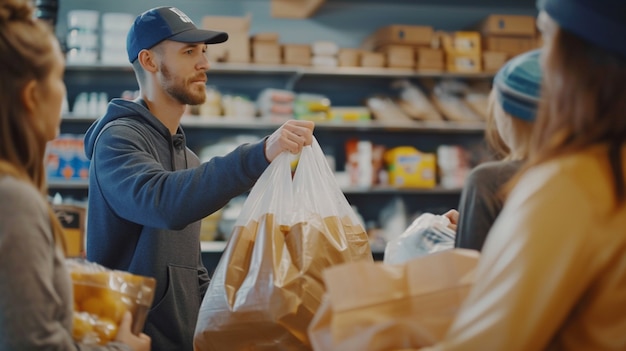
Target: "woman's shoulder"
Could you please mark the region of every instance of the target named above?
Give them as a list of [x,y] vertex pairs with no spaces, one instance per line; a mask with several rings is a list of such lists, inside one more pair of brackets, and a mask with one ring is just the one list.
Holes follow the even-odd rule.
[[3,200],[0,206],[2,209],[1,214],[6,215],[12,212],[25,210],[44,209],[46,208],[46,204],[38,189],[31,184],[23,180],[10,176],[0,176],[0,193]]

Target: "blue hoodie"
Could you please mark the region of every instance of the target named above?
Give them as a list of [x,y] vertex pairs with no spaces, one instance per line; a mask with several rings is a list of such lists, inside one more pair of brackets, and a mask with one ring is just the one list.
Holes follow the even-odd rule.
[[157,286],[153,305],[149,312],[144,331],[152,337],[153,350],[192,350],[193,335],[200,304],[209,282],[208,272],[202,264],[199,239],[201,219],[224,206],[230,199],[249,190],[269,164],[264,155],[264,141],[243,145],[224,157],[216,157],[202,164],[194,153],[186,147],[184,133],[180,127],[175,136],[150,112],[142,101],[134,102],[115,98],[108,105],[107,113],[90,127],[85,136],[85,152],[90,161],[87,231],[87,259],[111,268],[156,278]]

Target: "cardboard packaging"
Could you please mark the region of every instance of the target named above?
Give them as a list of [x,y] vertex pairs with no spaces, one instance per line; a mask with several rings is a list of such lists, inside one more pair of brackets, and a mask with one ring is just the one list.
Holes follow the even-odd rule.
[[385,67],[385,55],[379,52],[375,52],[363,51],[360,57],[360,67]]
[[534,16],[516,15],[503,15],[495,14],[487,17],[481,24],[481,31],[483,35],[511,36],[530,37],[535,37],[537,32]]
[[223,31],[228,33],[229,39],[224,43],[210,45],[208,52],[209,60],[215,62],[233,62],[246,63],[250,62],[250,46],[249,33],[251,18],[251,14],[243,17],[229,16],[204,16],[202,22],[202,28]]
[[430,46],[434,31],[432,26],[427,26],[403,25],[398,24],[382,27],[377,30],[371,35],[365,39],[361,48],[368,50],[375,50],[381,46],[390,44],[413,45],[423,45]]
[[477,73],[482,71],[482,57],[480,53],[474,54],[456,54],[446,53],[446,65],[447,71],[451,72],[460,73]]
[[443,71],[445,68],[445,59],[444,51],[440,49],[435,49],[422,47],[416,49],[416,54],[417,58],[416,69],[418,70]]
[[385,54],[386,62],[386,66],[392,68],[415,68],[415,51],[413,46],[407,45],[401,45],[392,44],[388,45],[385,45],[376,50]]
[[255,34],[251,36],[251,41],[254,42],[267,42],[278,43],[279,41],[279,34],[275,32],[261,32]]
[[505,53],[499,52],[484,51],[482,55],[483,61],[483,71],[488,72],[497,72],[506,62],[509,56]]
[[481,37],[479,32],[471,31],[457,31],[450,33],[445,33],[441,34],[441,39],[443,43],[444,50],[449,54],[458,55],[476,55],[481,53]]
[[279,43],[279,34],[274,32],[262,32],[251,36],[250,40],[252,48],[252,60],[254,63],[269,64],[279,64],[282,62],[281,47]]
[[362,351],[407,350],[430,346],[443,339],[473,284],[475,272],[480,253],[474,250],[452,249],[416,258],[401,264],[393,264],[358,262],[349,263],[324,270],[324,279],[327,289],[322,305],[315,315],[308,332],[314,350],[335,351]]
[[309,45],[301,44],[285,44],[282,46],[283,58],[283,64],[300,65],[307,66],[311,65],[311,48]]
[[360,65],[361,50],[357,49],[353,49],[341,48],[337,56],[338,58],[338,62],[339,66],[344,67],[356,67]]
[[278,18],[286,18],[301,19],[308,18],[314,14],[325,1],[326,0],[271,0],[271,16]]
[[268,42],[262,42],[253,42],[252,45],[253,63],[269,64],[281,64],[281,48],[278,43]]
[[536,38],[509,37],[491,36],[486,36],[484,39],[484,49],[487,51],[507,53],[511,57],[533,49],[537,47],[539,42]]

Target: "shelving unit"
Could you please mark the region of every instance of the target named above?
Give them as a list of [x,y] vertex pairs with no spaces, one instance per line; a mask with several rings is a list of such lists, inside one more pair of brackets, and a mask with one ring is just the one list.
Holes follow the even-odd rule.
[[[364,98],[371,94],[390,93],[389,83],[395,79],[423,80],[456,79],[475,81],[489,80],[494,76],[488,73],[472,74],[457,74],[437,72],[420,72],[404,69],[326,68],[214,63],[208,73],[208,84],[232,93],[246,95],[254,99],[260,90],[267,87],[325,94],[331,99],[333,106],[350,106],[361,105]],[[345,162],[344,142],[349,139],[364,139],[391,147],[403,145],[411,145],[423,151],[434,152],[439,144],[452,144],[465,146],[481,143],[483,138],[484,123],[427,122],[410,120],[396,121],[371,120],[350,122],[336,121],[316,122],[315,135],[325,153],[334,155],[339,170],[343,170]],[[404,200],[409,214],[425,211],[438,213],[457,206],[461,189],[447,189],[440,187],[432,189],[405,189],[388,186],[377,186],[365,188],[351,186],[342,189],[349,202],[356,207],[367,223],[377,222],[382,207],[399,197]],[[255,118],[242,119],[230,116],[208,117],[184,116],[181,122],[187,138],[187,145],[198,154],[204,148],[226,137],[242,134],[248,134],[263,137],[278,128],[284,122]],[[93,66],[73,65],[66,68],[66,82],[70,104],[80,91],[106,91],[110,97],[119,96],[122,91],[138,89],[131,66]],[[62,119],[62,133],[83,134],[96,118],[69,114]],[[49,182],[52,195],[56,192],[68,193],[75,197],[88,194],[88,184],[84,181],[67,182],[53,180]],[[225,246],[226,242],[203,242],[201,248],[206,266],[214,268]],[[375,257],[382,258],[382,250],[374,249]]]

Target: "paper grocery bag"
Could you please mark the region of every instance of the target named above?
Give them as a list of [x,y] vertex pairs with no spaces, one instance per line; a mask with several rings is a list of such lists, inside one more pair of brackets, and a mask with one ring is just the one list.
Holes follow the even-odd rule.
[[327,351],[368,351],[423,347],[432,345],[441,340],[447,331],[473,283],[475,269],[479,256],[477,251],[461,249],[453,249],[424,256],[396,265],[390,265],[379,262],[356,262],[330,268],[323,273],[327,291],[324,300],[309,328],[309,336],[314,350]]
[[255,185],[247,199],[201,305],[194,340],[194,350],[311,350],[308,336],[308,327],[319,307],[325,290],[322,273],[328,267],[359,260],[373,262],[367,234],[337,184],[316,141],[313,145],[304,148],[292,180],[289,154],[283,154],[274,160]]

